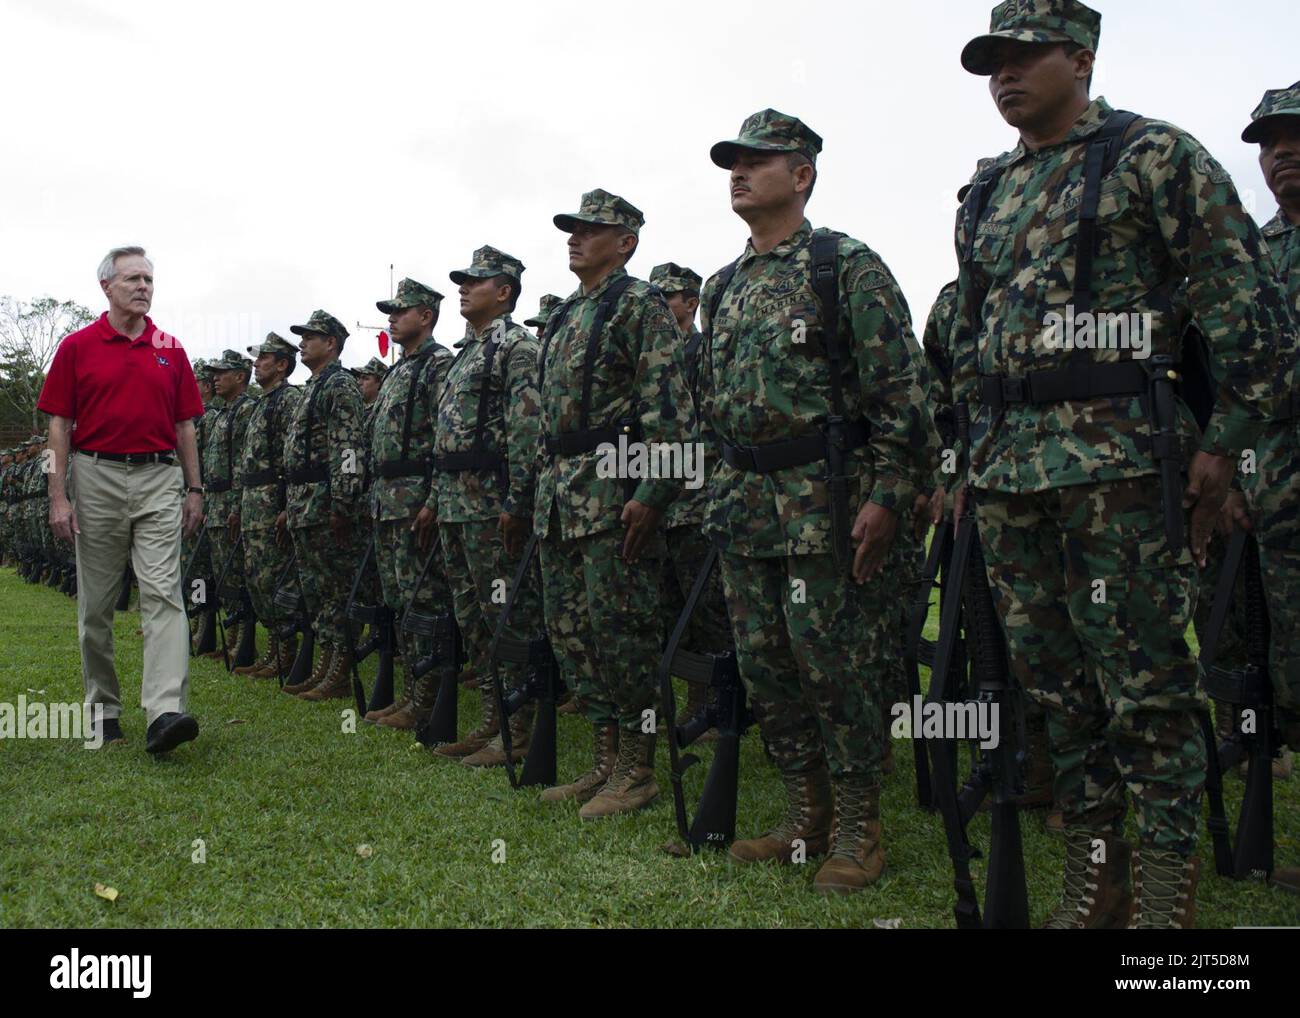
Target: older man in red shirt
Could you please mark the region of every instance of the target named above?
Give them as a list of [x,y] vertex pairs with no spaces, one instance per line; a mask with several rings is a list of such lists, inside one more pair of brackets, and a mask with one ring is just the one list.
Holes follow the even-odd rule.
[[[180,536],[192,534],[202,522],[202,500],[193,419],[204,411],[187,354],[175,339],[159,331],[148,317],[153,295],[153,267],[142,248],[126,247],[111,250],[99,267],[99,282],[110,308],[93,324],[66,337],[57,350],[37,406],[50,415],[49,447],[55,455],[48,480],[50,527],[58,538],[75,542],[78,577],[78,628],[86,703],[103,705],[103,744],[123,741],[118,678],[114,666],[112,623],[115,601],[129,551],[139,587],[144,649],[141,701],[147,715],[146,751],[164,753],[198,736],[198,723],[187,714],[189,634],[181,587]],[[70,449],[77,456],[70,483],[66,483]]]

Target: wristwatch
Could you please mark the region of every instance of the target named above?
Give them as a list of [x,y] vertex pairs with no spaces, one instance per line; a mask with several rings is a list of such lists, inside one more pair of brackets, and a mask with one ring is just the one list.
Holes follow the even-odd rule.
[[203,487],[199,486],[190,486],[186,488],[187,493],[194,493],[202,495],[204,491]]

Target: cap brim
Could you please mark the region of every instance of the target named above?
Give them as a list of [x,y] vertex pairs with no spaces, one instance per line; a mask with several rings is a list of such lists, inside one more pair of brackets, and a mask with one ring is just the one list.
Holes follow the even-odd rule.
[[459,285],[480,279],[489,278],[501,273],[487,273],[479,274],[470,269],[459,270],[449,273],[449,277],[452,282]]
[[525,320],[523,324],[526,326],[535,328],[545,325],[545,321],[538,318],[531,318]]
[[737,151],[743,149],[762,152],[796,152],[801,150],[795,147],[772,144],[756,144],[735,139],[716,143],[710,148],[710,158],[719,168],[730,169],[734,162]]
[[376,303],[377,308],[381,313],[388,314],[392,314],[405,309],[402,306],[394,301],[381,301]]
[[[961,63],[964,69],[973,74],[981,76],[990,76],[998,69],[993,59],[999,44],[1008,41],[1042,45],[1074,42],[1068,36],[1051,34],[1038,30],[1010,30],[1008,31],[988,34],[976,37],[966,44],[961,53]],[[1043,38],[1046,33],[1050,38]]]
[[1262,142],[1271,124],[1287,119],[1300,123],[1300,109],[1293,112],[1281,112],[1266,115],[1254,121],[1245,128],[1241,135],[1241,140],[1246,143],[1253,144]]
[[577,214],[558,214],[553,217],[554,225],[562,231],[568,233],[574,232],[578,224],[601,225],[619,225],[613,223],[609,223],[596,217]]

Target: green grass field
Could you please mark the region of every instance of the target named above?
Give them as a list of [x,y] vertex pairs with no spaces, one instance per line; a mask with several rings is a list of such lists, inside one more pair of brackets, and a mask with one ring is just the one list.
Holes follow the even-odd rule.
[[[474,771],[434,757],[406,735],[361,724],[354,735],[342,732],[343,700],[312,705],[278,693],[276,683],[228,676],[218,662],[193,662],[190,707],[203,728],[199,739],[158,762],[144,754],[144,716],[138,705],[142,647],[135,610],[117,616],[116,631],[128,745],[90,753],[74,742],[0,741],[0,927],[352,927],[468,926],[661,927],[869,927],[896,919],[901,927],[951,927],[952,881],[940,820],[914,806],[910,745],[897,746],[898,770],[885,781],[884,816],[888,869],[879,885],[849,900],[822,899],[810,890],[816,865],[735,867],[719,854],[676,860],[659,849],[675,835],[665,754],[660,748],[660,802],[640,815],[593,823],[580,821],[574,806],[546,806],[533,791],[511,792],[502,771]],[[82,695],[73,600],[0,569],[0,700],[79,701]],[[1280,892],[1206,877],[1199,888],[1200,926],[1297,923],[1300,901]],[[783,809],[781,787],[752,730],[744,742],[739,828],[742,837],[767,829]],[[1062,847],[1034,813],[1023,821],[1033,918],[1041,921],[1058,889]],[[1278,860],[1300,860],[1300,778],[1277,785]],[[577,717],[560,718],[560,775],[565,781],[589,764],[589,728]],[[478,718],[478,692],[461,691],[461,731]],[[978,818],[971,833],[977,844],[987,844],[987,820]],[[94,894],[96,883],[120,892],[112,903]],[[1243,783],[1233,778],[1227,791],[1233,811]],[[495,840],[504,841],[505,861],[492,862]],[[207,860],[192,861],[200,838]],[[696,789],[705,768],[692,770]]]

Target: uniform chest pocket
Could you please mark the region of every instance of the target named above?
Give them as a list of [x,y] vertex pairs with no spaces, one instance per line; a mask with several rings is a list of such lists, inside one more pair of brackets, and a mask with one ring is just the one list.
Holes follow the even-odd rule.
[[1004,266],[1004,261],[1010,246],[1010,225],[1001,223],[984,223],[977,228],[970,252],[970,259],[990,275],[997,275]]
[[[1106,243],[1106,234],[1124,230],[1124,224],[1132,217],[1131,196],[1121,177],[1113,176],[1102,183],[1098,198],[1097,221],[1102,244]],[[1077,236],[1082,206],[1083,185],[1081,181],[1049,210],[1045,218],[1049,242],[1055,244],[1071,241]]]

